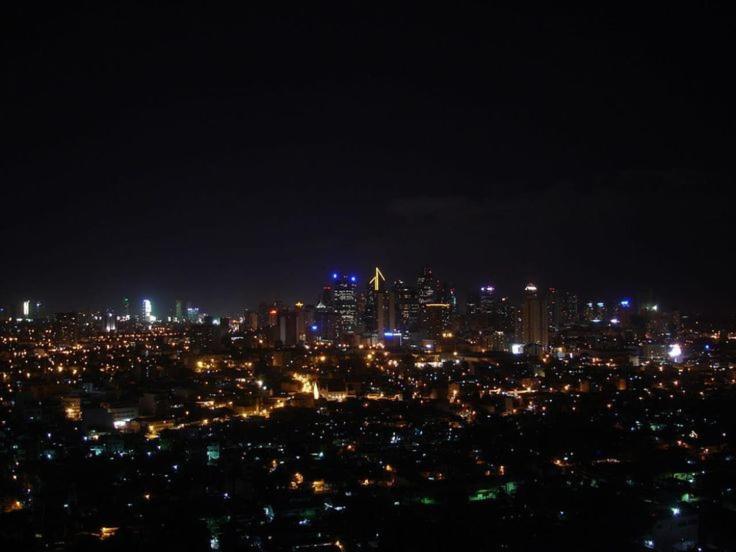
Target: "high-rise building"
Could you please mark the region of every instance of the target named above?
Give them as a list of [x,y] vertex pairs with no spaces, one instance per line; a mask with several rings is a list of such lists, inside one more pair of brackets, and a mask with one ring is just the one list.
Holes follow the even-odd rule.
[[514,304],[509,297],[501,297],[497,304],[497,311],[494,317],[493,329],[509,333],[514,332],[518,315],[518,308]]
[[243,324],[245,329],[252,331],[255,331],[259,329],[259,318],[257,312],[251,311],[246,309],[244,313]]
[[423,306],[423,314],[422,329],[424,334],[431,338],[438,339],[449,326],[450,312],[452,306],[448,303],[429,303]]
[[578,306],[578,297],[574,293],[568,292],[560,292],[559,297],[560,325],[563,327],[573,325],[579,321]]
[[317,339],[330,341],[338,338],[338,316],[331,307],[329,307],[320,301],[315,307],[314,312],[314,318],[310,325],[310,335]]
[[437,302],[438,283],[432,272],[431,268],[425,267],[417,278],[417,301],[420,306],[425,304]]
[[143,320],[149,322],[153,321],[153,317],[152,302],[148,299],[143,299],[142,304],[142,310],[141,312]]
[[107,312],[105,318],[105,332],[112,332],[116,330],[116,318],[114,314],[110,312]]
[[44,314],[44,305],[39,301],[28,299],[22,301],[18,310],[22,318],[31,319],[38,319],[43,318]]
[[622,299],[613,307],[612,316],[612,322],[619,324],[623,327],[627,327],[630,326],[633,309],[633,305],[631,299]]
[[363,318],[365,326],[365,330],[382,338],[385,332],[394,330],[396,322],[393,312],[394,308],[393,294],[389,293],[384,283],[385,279],[380,269],[376,266],[374,277],[369,281],[366,293],[366,304]]
[[480,287],[480,293],[478,297],[478,308],[480,312],[489,315],[495,312],[497,304],[497,296],[495,292],[495,287],[490,285]]
[[175,308],[174,317],[177,322],[182,322],[184,319],[184,303],[181,299],[177,299],[175,303]]
[[189,323],[195,323],[199,321],[199,308],[192,305],[188,303],[186,310],[186,316]]
[[416,326],[418,319],[419,304],[416,295],[416,290],[401,280],[396,280],[393,285],[392,293],[395,302],[396,318],[396,324],[392,329],[404,332],[413,330]]
[[546,307],[548,327],[550,334],[555,334],[559,331],[561,324],[561,312],[560,295],[556,288],[549,288],[544,299],[545,309]]
[[333,278],[332,299],[334,312],[338,315],[337,320],[338,325],[337,330],[339,336],[355,332],[357,328],[358,324],[357,291],[357,277],[353,276],[333,274]]
[[585,304],[584,315],[585,321],[597,323],[608,319],[607,313],[608,314],[605,302],[601,301],[590,301]]
[[548,347],[548,330],[547,311],[539,295],[537,287],[530,282],[524,289],[521,318],[521,340],[524,345],[535,344],[544,347]]

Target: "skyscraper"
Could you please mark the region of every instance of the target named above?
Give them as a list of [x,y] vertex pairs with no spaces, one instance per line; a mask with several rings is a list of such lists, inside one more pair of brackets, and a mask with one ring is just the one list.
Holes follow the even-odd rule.
[[357,286],[357,276],[353,276],[333,274],[332,302],[334,311],[338,315],[337,320],[337,328],[339,337],[345,334],[356,332],[358,321],[357,296],[356,290]]
[[438,284],[432,273],[431,268],[425,267],[417,278],[417,300],[420,305],[437,302],[437,292]]
[[533,283],[529,283],[525,288],[522,306],[521,325],[521,339],[523,344],[534,344],[544,347],[548,347],[548,329],[547,312],[542,301],[539,296],[538,289]]
[[560,324],[562,327],[571,325],[577,323],[579,319],[578,308],[578,298],[574,293],[568,292],[562,292],[559,300],[560,308]]
[[416,290],[401,280],[394,281],[392,292],[394,297],[396,314],[397,317],[394,329],[398,329],[402,332],[413,330],[417,323],[419,304],[416,297]]
[[152,302],[148,299],[143,299],[142,304],[142,316],[143,320],[149,322],[153,320]]
[[182,322],[184,319],[184,303],[181,299],[177,299],[175,303],[175,311],[174,316],[177,322]]

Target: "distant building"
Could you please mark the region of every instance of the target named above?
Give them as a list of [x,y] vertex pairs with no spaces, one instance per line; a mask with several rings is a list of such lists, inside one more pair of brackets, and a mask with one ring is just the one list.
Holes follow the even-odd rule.
[[416,290],[401,280],[396,280],[393,285],[392,294],[394,298],[396,313],[396,326],[392,329],[406,332],[414,329],[418,321],[419,305],[416,294]]
[[536,344],[544,348],[548,346],[548,330],[547,312],[539,295],[537,287],[531,283],[525,287],[522,305],[521,320],[521,340],[523,345]]
[[141,312],[143,320],[147,322],[150,322],[154,320],[152,302],[148,299],[143,299],[142,303]]
[[335,273],[333,277],[332,300],[334,312],[338,315],[337,320],[338,325],[337,330],[339,336],[355,332],[358,325],[357,291],[357,277],[345,275],[341,276]]

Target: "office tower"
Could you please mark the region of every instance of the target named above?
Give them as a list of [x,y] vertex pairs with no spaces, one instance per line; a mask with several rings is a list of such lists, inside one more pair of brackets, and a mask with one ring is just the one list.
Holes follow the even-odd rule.
[[489,285],[480,287],[480,292],[478,296],[478,308],[481,313],[489,315],[493,314],[496,311],[497,299],[494,286]]
[[493,285],[483,285],[478,292],[471,293],[467,302],[468,328],[477,331],[491,331],[514,332],[514,323],[515,309],[508,297],[500,297]]
[[446,282],[439,283],[438,281],[436,295],[437,303],[447,305],[448,307],[442,310],[444,318],[443,325],[445,330],[450,327],[452,318],[457,312],[457,300],[454,288]]
[[299,311],[295,310],[283,310],[278,313],[278,340],[285,346],[295,346],[299,340]]
[[426,336],[435,339],[439,338],[449,326],[451,304],[447,303],[429,303],[424,305],[422,311],[423,315],[422,326],[423,331]]
[[125,297],[122,302],[122,312],[123,316],[127,319],[130,319],[131,314],[130,307],[130,302],[129,298]]
[[32,300],[28,299],[22,302],[21,307],[21,313],[22,317],[27,319],[31,317],[31,301]]
[[[417,277],[416,296],[416,300],[418,304],[418,329],[426,333],[429,332],[429,319],[430,313],[427,312],[426,305],[440,303],[438,295],[439,284],[429,267],[425,267]],[[432,316],[436,315],[435,311]]]
[[271,328],[277,325],[278,319],[279,309],[274,306],[269,309],[267,313],[267,327]]
[[613,307],[612,316],[612,321],[619,324],[623,327],[628,327],[631,323],[631,318],[633,310],[631,299],[622,299]]
[[259,320],[258,313],[250,310],[246,309],[244,313],[244,319],[243,324],[245,329],[252,331],[255,331],[259,329]]
[[597,323],[608,319],[607,313],[606,304],[602,301],[590,301],[586,303],[584,311],[584,319],[589,322],[595,322]]
[[509,297],[501,297],[497,304],[497,310],[494,315],[493,328],[496,330],[508,333],[513,333],[515,329],[518,311],[518,307],[513,303]]
[[181,323],[184,319],[184,304],[182,300],[178,299],[175,303],[175,311],[174,316],[176,321]]
[[393,331],[395,322],[395,317],[391,315],[391,309],[394,303],[385,286],[385,279],[380,269],[376,266],[373,278],[369,281],[366,293],[366,305],[363,318],[366,331],[382,337],[385,332],[389,330]]
[[467,294],[466,301],[466,315],[469,317],[474,317],[478,316],[481,312],[480,307],[480,293],[476,291],[471,291]]
[[560,292],[559,297],[560,323],[562,327],[573,325],[579,321],[578,306],[578,298],[574,293],[568,292]]
[[[333,290],[332,285],[326,284],[323,288],[321,293],[319,302],[326,308],[333,308]],[[333,274],[333,280],[337,280],[337,274]]]
[[195,323],[199,321],[199,308],[194,306],[188,305],[186,311],[187,320],[191,323]]
[[332,299],[334,312],[338,315],[337,320],[338,325],[337,330],[339,336],[355,332],[358,324],[357,294],[356,290],[357,286],[357,277],[353,276],[333,274],[333,280]]
[[396,280],[393,285],[393,294],[397,318],[394,328],[404,332],[413,330],[417,324],[418,316],[419,304],[416,297],[416,290],[401,280]]
[[548,332],[547,311],[539,295],[537,287],[530,282],[525,288],[523,298],[521,318],[521,339],[523,344],[536,344],[542,347],[547,347],[548,343]]
[[105,318],[105,332],[111,332],[116,330],[116,318],[114,314],[110,312],[107,312]]
[[149,322],[153,320],[152,302],[148,299],[144,299],[142,302],[142,316],[143,320]]
[[315,338],[319,340],[327,340],[331,341],[337,339],[338,335],[338,314],[331,308],[320,302],[315,306],[314,313],[314,319],[310,326],[310,334]]
[[561,312],[560,295],[556,288],[549,288],[544,299],[544,305],[546,309],[548,326],[550,334],[555,334],[559,331],[561,323]]
[[306,314],[304,308],[304,304],[301,302],[297,302],[294,307],[295,319],[295,324],[296,342],[301,343],[306,342]]
[[425,304],[438,302],[437,294],[438,284],[432,273],[431,268],[425,267],[417,278],[417,301],[420,306]]

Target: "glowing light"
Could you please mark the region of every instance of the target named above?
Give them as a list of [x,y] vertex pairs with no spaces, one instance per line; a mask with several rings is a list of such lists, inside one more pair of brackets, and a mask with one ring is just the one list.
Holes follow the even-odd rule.
[[668,356],[673,359],[674,359],[681,356],[682,354],[682,349],[680,345],[678,344],[671,344],[668,352]]
[[536,284],[530,283],[525,287],[525,291],[530,292],[536,292],[537,290]]
[[99,540],[104,540],[109,538],[113,536],[117,533],[118,529],[117,527],[101,527],[99,535]]
[[143,312],[144,318],[149,321],[152,315],[152,302],[148,299],[144,299],[143,302]]
[[384,276],[378,267],[375,267],[375,272],[374,277],[368,283],[373,284],[374,288],[375,291],[379,291],[380,286],[380,282],[381,280],[385,281],[385,277]]

